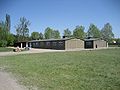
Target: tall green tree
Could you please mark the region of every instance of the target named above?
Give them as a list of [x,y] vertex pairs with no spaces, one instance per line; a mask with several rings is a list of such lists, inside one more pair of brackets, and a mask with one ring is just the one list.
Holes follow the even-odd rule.
[[32,40],[38,40],[39,38],[39,32],[32,32],[31,35]]
[[53,38],[56,39],[60,39],[60,32],[57,30],[53,30]]
[[76,26],[76,27],[73,32],[73,37],[81,39],[83,39],[85,36],[84,28],[85,30],[84,26]]
[[88,37],[99,38],[100,38],[101,34],[99,29],[97,28],[98,27],[93,24],[90,24],[87,34],[88,34]]
[[53,33],[53,29],[52,29],[49,27],[48,26],[45,30],[45,34],[44,32],[45,39],[51,39],[53,36],[52,37]]
[[106,40],[107,42],[111,42],[112,38],[114,38],[114,35],[112,31],[112,25],[111,27],[110,23],[106,23],[102,29],[101,31],[101,35],[102,39]]
[[45,36],[41,33],[39,33],[39,39],[43,39],[44,37]]
[[28,40],[29,36],[29,28],[28,27],[30,24],[29,19],[28,21],[25,17],[21,17],[20,20],[20,22],[15,26],[17,34],[18,39],[18,43],[20,41],[24,41]]
[[7,31],[10,32],[11,23],[10,16],[11,15],[6,14],[6,21],[5,22]]
[[0,23],[0,40],[7,40],[7,35],[8,33],[6,25],[2,20]]
[[45,39],[59,39],[60,37],[60,32],[58,30],[54,30],[48,27],[45,29],[44,37],[45,35]]
[[7,35],[7,45],[10,46],[14,45],[15,38],[13,34],[12,35],[11,33]]
[[0,24],[0,46],[3,47],[7,46],[7,40],[8,32],[7,27],[5,23],[6,22],[1,21]]
[[64,36],[69,38],[70,36],[71,38],[71,32],[68,28],[64,30]]
[[8,28],[5,22],[1,21],[3,22],[0,22],[0,46],[5,47],[6,46],[13,45],[14,41],[15,40],[13,35],[8,31]]

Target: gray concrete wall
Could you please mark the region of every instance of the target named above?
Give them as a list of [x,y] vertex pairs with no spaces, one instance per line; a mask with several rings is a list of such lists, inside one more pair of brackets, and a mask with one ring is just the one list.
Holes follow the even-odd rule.
[[65,43],[65,49],[67,50],[69,49],[73,49],[82,48],[83,50],[84,46],[84,41],[79,39],[69,39],[71,40],[66,40]]
[[94,41],[94,45],[93,43],[94,47],[94,48],[98,48],[107,47],[107,42],[103,40],[98,40]]

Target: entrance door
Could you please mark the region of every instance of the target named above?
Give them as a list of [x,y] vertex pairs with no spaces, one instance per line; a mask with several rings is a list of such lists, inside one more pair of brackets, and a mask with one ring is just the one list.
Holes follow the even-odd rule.
[[84,47],[87,48],[93,48],[93,41],[85,41]]

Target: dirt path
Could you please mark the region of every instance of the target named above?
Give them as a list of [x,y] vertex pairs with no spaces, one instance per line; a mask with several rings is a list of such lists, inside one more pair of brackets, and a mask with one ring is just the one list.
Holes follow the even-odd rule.
[[[28,51],[14,52],[13,51],[9,52],[0,52],[0,56],[8,56],[22,54],[26,54],[35,53],[39,53],[52,52],[60,52],[73,51],[77,51],[90,50],[94,50],[105,49],[109,49],[105,47],[106,48],[102,48],[92,49],[78,49],[64,50],[58,50],[44,49],[36,49],[32,48]],[[109,48],[110,48],[110,47],[109,46]],[[113,48],[113,47],[112,46],[112,48]]]
[[11,51],[12,52],[0,52],[0,56],[8,56],[22,54],[27,54],[34,53],[38,53],[51,52],[64,52],[66,50],[57,50],[45,49],[31,49],[28,51],[15,52]]
[[0,90],[26,90],[25,87],[18,85],[15,79],[13,79],[11,75],[3,71],[0,71]]

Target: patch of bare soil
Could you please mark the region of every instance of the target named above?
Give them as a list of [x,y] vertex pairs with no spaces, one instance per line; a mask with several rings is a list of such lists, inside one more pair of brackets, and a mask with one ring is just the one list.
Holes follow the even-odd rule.
[[0,90],[26,90],[26,88],[18,84],[16,80],[9,74],[3,71],[0,71]]

